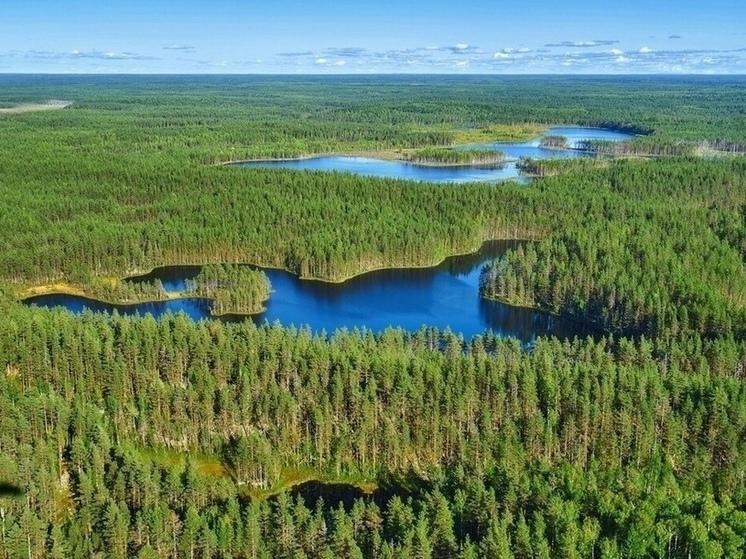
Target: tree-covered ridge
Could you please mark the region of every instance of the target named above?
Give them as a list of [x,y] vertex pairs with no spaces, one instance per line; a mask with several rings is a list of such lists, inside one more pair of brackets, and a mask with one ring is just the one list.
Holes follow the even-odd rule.
[[133,282],[123,281],[113,278],[93,278],[86,283],[84,288],[79,288],[88,296],[97,300],[118,304],[135,304],[150,301],[162,301],[168,299],[169,295],[164,289],[162,283],[158,280],[151,282]]
[[[590,139],[577,141],[575,149],[597,156],[626,157],[633,156],[655,157],[692,156],[699,153],[705,153],[702,146],[710,146],[708,141],[699,142],[673,141],[661,142],[651,137],[641,137],[620,142],[601,139]],[[711,148],[707,155],[721,155],[729,151]],[[714,145],[726,145],[716,141]]]
[[[137,167],[140,178],[133,178],[125,167],[105,178],[73,180],[69,177],[56,187],[25,173],[16,175],[29,188],[6,187],[7,197],[18,212],[0,216],[1,224],[16,231],[2,248],[5,265],[0,273],[6,279],[20,284],[49,282],[61,278],[84,283],[93,275],[125,276],[163,265],[199,262],[248,262],[263,266],[285,268],[304,276],[339,279],[379,267],[433,264],[451,254],[470,252],[486,239],[523,237],[541,229],[541,219],[529,219],[529,209],[520,201],[533,195],[514,187],[499,191],[485,185],[473,185],[462,191],[448,185],[415,187],[412,183],[331,173],[297,173],[279,170],[195,167],[186,170],[173,163],[162,163],[158,168]],[[484,209],[497,206],[499,200],[502,209],[489,216]]]
[[211,299],[210,313],[217,316],[228,314],[254,314],[262,311],[264,302],[269,298],[271,289],[269,280],[264,272],[252,269],[246,265],[209,264],[202,267],[198,275],[192,280],[187,280],[187,287],[185,295],[194,295]]
[[520,157],[516,163],[517,169],[524,175],[536,177],[542,177],[559,175],[581,170],[590,170],[595,168],[608,166],[610,162],[608,158],[542,158]]

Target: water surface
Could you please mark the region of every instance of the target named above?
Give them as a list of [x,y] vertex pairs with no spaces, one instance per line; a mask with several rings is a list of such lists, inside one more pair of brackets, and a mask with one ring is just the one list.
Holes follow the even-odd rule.
[[[498,335],[515,337],[528,344],[538,336],[553,334],[563,338],[592,335],[593,331],[574,322],[530,309],[514,307],[480,298],[478,290],[479,273],[483,265],[509,248],[517,246],[515,241],[486,242],[476,254],[448,258],[438,266],[428,268],[379,270],[360,275],[342,283],[330,283],[312,280],[302,280],[293,274],[280,270],[264,269],[272,285],[271,297],[266,303],[266,311],[250,317],[256,324],[279,321],[284,326],[308,326],[315,332],[332,332],[341,328],[365,328],[377,332],[390,327],[401,327],[409,331],[419,330],[422,326],[446,328],[469,337],[490,330]],[[209,318],[210,301],[202,299],[184,299],[134,305],[111,305],[69,295],[48,295],[26,299],[27,303],[49,307],[62,305],[73,312],[80,312],[85,308],[95,311],[117,312],[128,315],[150,313],[157,317],[166,312],[184,312],[196,320]],[[160,279],[167,291],[182,291],[186,280],[193,278],[200,272],[198,266],[160,268],[130,281],[149,281]],[[242,320],[246,317],[222,317],[221,320]]]
[[605,129],[573,126],[550,128],[545,135],[564,135],[572,149],[564,150],[546,149],[539,147],[541,137],[527,142],[469,144],[455,149],[473,149],[478,148],[504,151],[508,160],[501,165],[479,166],[426,166],[400,161],[390,161],[364,157],[342,156],[321,156],[299,159],[254,161],[239,163],[235,165],[249,167],[278,168],[314,171],[333,171],[380,177],[432,182],[442,182],[459,183],[477,181],[494,181],[510,179],[522,181],[527,179],[521,176],[516,166],[517,160],[522,157],[529,157],[538,159],[588,157],[592,155],[576,149],[579,141],[593,139],[619,141],[632,138],[632,134]]
[[333,171],[385,178],[433,182],[445,182],[458,183],[478,181],[492,181],[518,178],[514,162],[506,162],[500,165],[488,166],[431,166],[419,165],[402,161],[393,161],[354,156],[334,156],[320,156],[300,159],[255,161],[239,163],[236,165],[248,167],[277,168],[311,171]]

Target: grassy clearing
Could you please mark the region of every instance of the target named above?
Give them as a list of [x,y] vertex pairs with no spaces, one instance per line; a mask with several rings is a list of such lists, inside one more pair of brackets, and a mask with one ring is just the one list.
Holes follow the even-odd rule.
[[463,144],[493,142],[519,142],[528,141],[539,136],[546,130],[546,126],[537,124],[498,124],[482,128],[470,130],[455,130],[454,144]]
[[232,477],[229,469],[216,457],[204,454],[162,449],[142,449],[142,455],[162,467],[182,471],[186,468],[188,459],[194,463],[198,472],[202,475],[221,478]]
[[27,287],[21,289],[18,294],[18,298],[22,299],[34,296],[53,294],[64,294],[80,296],[85,296],[85,291],[81,286],[62,281],[61,282],[57,282]]

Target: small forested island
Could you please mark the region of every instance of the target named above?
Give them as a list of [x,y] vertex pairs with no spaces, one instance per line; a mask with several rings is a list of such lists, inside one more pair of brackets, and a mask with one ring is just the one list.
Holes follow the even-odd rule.
[[552,135],[548,135],[541,138],[539,145],[541,148],[548,149],[554,149],[563,150],[570,149],[570,145],[567,138],[564,136]]
[[[0,75],[0,107],[13,107],[49,99],[74,99],[66,109],[0,113],[0,201],[0,229],[0,559],[23,557],[370,557],[393,558],[742,557],[746,539],[746,138],[743,76],[192,76],[58,76]],[[157,267],[206,263],[189,292],[215,300],[215,313],[255,312],[271,288],[254,266],[278,268],[308,278],[339,282],[379,268],[424,266],[473,250],[489,239],[522,240],[484,268],[471,305],[500,300],[592,325],[597,335],[562,339],[538,335],[526,345],[488,330],[470,339],[448,328],[314,331],[303,325],[191,319],[183,313],[135,316],[33,307],[20,301],[33,290],[71,291],[103,300],[134,301],[170,296],[160,284],[121,279]],[[540,176],[528,182],[437,184],[341,173],[221,166],[218,162],[327,153],[433,153],[436,159],[474,157],[451,148],[502,132],[534,138],[554,124],[602,127],[643,135],[621,143],[582,146],[611,157],[522,163]]]
[[498,165],[504,162],[506,158],[504,153],[499,150],[475,149],[458,149],[426,148],[412,151],[405,154],[405,160],[420,165],[445,166],[475,166]]
[[262,311],[263,303],[269,298],[271,287],[268,279],[262,271],[254,270],[246,266],[222,264],[209,264],[202,267],[200,272],[194,280],[187,280],[187,288],[184,294],[212,299],[211,314],[217,316],[228,314],[255,314]]

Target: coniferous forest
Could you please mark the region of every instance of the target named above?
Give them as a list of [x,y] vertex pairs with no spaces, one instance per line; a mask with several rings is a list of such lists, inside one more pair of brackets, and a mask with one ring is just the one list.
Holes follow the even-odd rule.
[[[743,557],[746,549],[746,112],[744,77],[492,77],[477,76],[275,77],[249,76],[0,76],[0,107],[65,99],[73,104],[56,110],[0,114],[0,503],[0,559],[27,557],[442,558],[691,558]],[[204,265],[191,290],[216,301],[215,314],[254,309],[273,296],[265,276],[239,264],[284,268],[303,277],[339,281],[376,268],[431,265],[495,239],[525,240],[481,271],[480,295],[564,316],[599,329],[596,338],[539,338],[529,346],[488,332],[472,338],[432,328],[314,332],[305,327],[189,319],[185,314],[133,317],[30,307],[21,300],[34,292],[66,292],[123,301],[165,297],[159,284],[132,284],[121,279],[167,265]],[[556,124],[607,127],[639,135],[621,144],[585,146],[603,158],[522,162],[536,178],[529,182],[434,184],[335,173],[237,167],[226,162],[330,153],[373,154],[459,164],[476,154],[447,150],[468,141],[534,137],[536,132]]]

